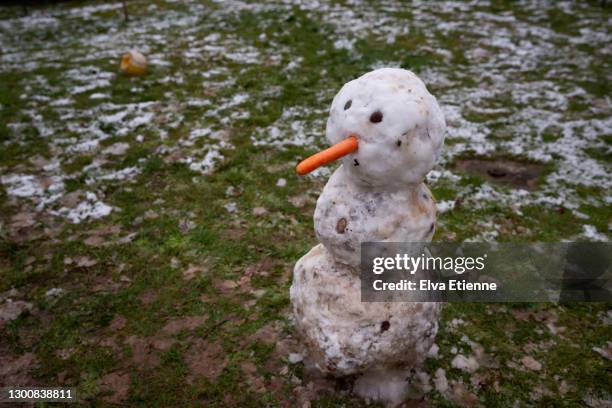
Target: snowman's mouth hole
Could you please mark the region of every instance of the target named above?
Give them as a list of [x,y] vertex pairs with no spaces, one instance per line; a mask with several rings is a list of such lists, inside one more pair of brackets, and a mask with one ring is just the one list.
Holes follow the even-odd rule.
[[471,158],[458,160],[454,163],[454,167],[458,170],[494,183],[522,189],[531,190],[536,189],[543,173],[545,169],[543,165],[514,159],[504,158]]

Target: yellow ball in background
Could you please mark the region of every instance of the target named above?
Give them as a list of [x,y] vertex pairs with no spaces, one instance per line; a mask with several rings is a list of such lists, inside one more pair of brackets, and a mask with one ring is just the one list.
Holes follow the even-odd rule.
[[139,52],[133,50],[124,54],[121,59],[120,70],[124,74],[136,76],[144,75],[146,71],[147,67],[147,60],[145,56]]

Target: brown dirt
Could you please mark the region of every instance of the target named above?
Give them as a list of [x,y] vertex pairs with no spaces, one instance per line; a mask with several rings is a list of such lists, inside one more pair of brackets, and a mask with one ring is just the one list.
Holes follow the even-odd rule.
[[485,179],[498,184],[505,185],[516,188],[531,190],[536,189],[538,185],[539,179],[544,169],[542,165],[507,159],[484,159],[477,158],[471,159],[458,160],[454,165],[456,169]]
[[193,343],[185,355],[185,361],[189,370],[189,374],[187,378],[188,382],[192,384],[203,378],[210,380],[215,380],[227,365],[228,361],[223,349],[219,341],[209,342],[201,339],[197,339]]
[[13,355],[6,350],[0,349],[0,385],[7,386],[21,386],[34,385],[35,383],[32,376],[39,364],[37,357],[32,353],[26,353],[20,356]]
[[111,394],[104,397],[105,401],[115,404],[118,404],[125,400],[128,396],[130,383],[130,379],[129,374],[121,372],[113,372],[102,377],[101,384],[103,391],[110,392]]
[[192,330],[196,328],[205,324],[208,319],[208,315],[203,315],[201,316],[190,316],[178,318],[174,318],[168,321],[161,331],[164,335],[172,335],[177,333],[183,330]]

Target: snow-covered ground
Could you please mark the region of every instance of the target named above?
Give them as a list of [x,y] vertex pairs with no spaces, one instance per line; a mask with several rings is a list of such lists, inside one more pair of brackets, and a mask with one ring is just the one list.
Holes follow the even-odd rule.
[[[423,78],[442,106],[448,123],[447,148],[430,182],[456,185],[461,175],[449,168],[455,158],[468,152],[482,156],[503,154],[530,159],[551,166],[539,190],[529,191],[503,188],[487,183],[457,188],[457,196],[474,208],[485,208],[491,203],[516,208],[533,204],[554,208],[564,205],[585,221],[584,236],[603,239],[607,231],[593,231],[588,216],[579,210],[582,205],[608,206],[612,203],[610,165],[592,153],[610,154],[612,100],[595,88],[599,82],[612,80],[610,70],[600,69],[611,58],[610,19],[582,2],[521,2],[513,12],[492,13],[488,2],[414,2],[410,5],[393,1],[372,3],[359,1],[346,2],[285,0],[281,3],[216,2],[213,7],[193,2],[146,3],[126,26],[121,19],[121,2],[95,3],[80,7],[62,6],[32,11],[29,15],[0,19],[0,72],[20,72],[22,120],[8,123],[12,138],[2,143],[28,143],[32,127],[48,146],[49,155],[44,159],[36,155],[24,166],[3,166],[1,182],[9,196],[33,202],[37,210],[78,222],[108,215],[114,208],[104,201],[104,183],[128,183],[141,173],[143,159],[122,168],[116,164],[133,147],[143,143],[156,145],[155,155],[184,163],[197,172],[210,175],[225,158],[224,152],[234,149],[229,133],[233,127],[250,126],[251,115],[283,92],[273,85],[263,92],[253,92],[240,85],[240,76],[259,67],[275,67],[289,80],[306,60],[285,42],[265,31],[278,22],[277,16],[298,10],[324,27],[329,49],[346,52],[347,58],[358,64],[371,59],[372,43],[389,48],[388,58],[383,54],[363,68],[400,65],[412,68]],[[324,86],[317,90],[316,102],[288,104],[271,124],[255,126],[250,136],[253,145],[282,149],[292,146],[322,146],[327,110],[337,88]],[[121,52],[134,48],[147,55],[153,73],[130,82],[116,73]],[[86,177],[87,187],[66,207],[66,180]],[[578,17],[567,31],[552,27],[549,16],[555,10]],[[248,35],[232,26],[245,12],[256,16],[256,25]],[[139,100],[140,93],[163,88],[154,99]],[[409,66],[415,57],[434,59],[437,63]],[[577,187],[596,188],[597,193],[586,197],[577,193]],[[84,156],[90,158],[86,166],[70,166]],[[329,66],[319,66],[321,79],[328,78]],[[441,210],[453,210],[452,202],[444,202]]]

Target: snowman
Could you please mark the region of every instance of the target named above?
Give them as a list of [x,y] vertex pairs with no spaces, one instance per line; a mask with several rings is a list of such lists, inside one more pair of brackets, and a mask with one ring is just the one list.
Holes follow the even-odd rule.
[[361,302],[360,265],[360,243],[365,242],[384,241],[393,242],[430,242],[435,230],[436,207],[431,193],[423,181],[438,157],[444,140],[445,121],[438,103],[415,73],[401,69],[383,68],[373,71],[345,84],[333,100],[326,128],[326,136],[333,146],[302,161],[296,168],[298,174],[303,175],[332,160],[341,159],[343,163],[331,176],[317,202],[314,217],[316,236],[320,242],[298,261],[295,267],[290,294],[297,329],[308,350],[307,364],[324,374],[336,377],[355,376],[353,392],[365,399],[383,402],[386,406],[398,406],[413,395],[416,369],[423,363],[437,332],[441,304],[422,302]]

